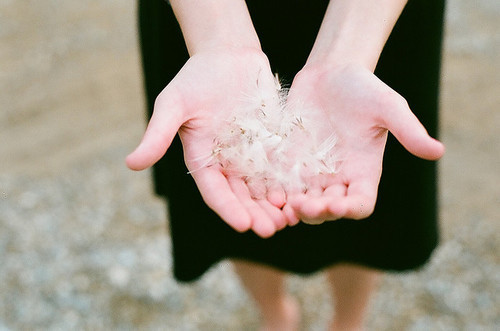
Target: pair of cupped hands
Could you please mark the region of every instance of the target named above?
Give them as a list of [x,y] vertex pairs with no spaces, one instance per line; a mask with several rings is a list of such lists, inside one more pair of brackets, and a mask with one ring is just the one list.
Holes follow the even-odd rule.
[[154,111],[141,143],[126,159],[128,167],[134,170],[143,170],[155,164],[166,152],[177,132],[183,144],[185,161],[206,204],[234,229],[241,232],[252,230],[258,235],[265,238],[288,226],[292,226],[301,221],[312,224],[343,218],[360,219],[368,217],[374,210],[382,168],[382,162],[388,131],[392,133],[407,150],[418,157],[430,160],[440,159],[444,152],[444,146],[438,141],[430,137],[425,129],[411,111],[405,99],[376,77],[369,69],[353,64],[330,66],[322,64],[307,64],[296,76],[291,84],[288,100],[299,100],[315,106],[310,109],[318,109],[314,117],[324,118],[316,130],[331,131],[332,125],[338,140],[335,150],[342,158],[338,173],[310,181],[307,190],[287,192],[281,187],[271,187],[264,198],[253,196],[244,179],[228,174],[220,165],[202,166],[199,155],[209,155],[213,148],[214,140],[213,118],[228,118],[238,105],[240,95],[251,94],[256,80],[274,89],[274,78],[268,59],[259,49],[219,49],[197,53],[191,57],[180,71],[156,99]]

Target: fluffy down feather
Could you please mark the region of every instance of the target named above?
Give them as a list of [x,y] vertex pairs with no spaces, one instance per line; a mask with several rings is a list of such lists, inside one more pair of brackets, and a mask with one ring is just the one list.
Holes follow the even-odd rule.
[[[314,119],[311,114],[318,114],[304,105],[287,103],[288,89],[283,88],[276,76],[274,89],[263,90],[257,82],[254,94],[242,98],[241,106],[234,110],[229,118],[218,120],[212,153],[205,162],[206,166],[217,164],[222,166],[227,175],[242,177],[249,186],[254,196],[263,196],[268,188],[280,186],[287,192],[301,190],[306,190],[310,179],[318,175],[333,175],[337,172],[338,158],[333,151],[337,141],[332,129],[329,136],[324,137],[324,131],[316,128],[325,125],[324,121],[317,123],[322,119]],[[318,131],[323,131],[322,137]]]

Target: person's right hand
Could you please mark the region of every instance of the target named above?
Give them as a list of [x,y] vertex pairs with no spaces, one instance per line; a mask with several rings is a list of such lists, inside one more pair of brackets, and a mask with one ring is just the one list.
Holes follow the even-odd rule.
[[255,92],[255,85],[258,81],[259,88],[275,88],[273,76],[267,58],[261,51],[254,49],[223,49],[201,52],[192,56],[178,74],[159,95],[156,100],[152,117],[140,145],[126,159],[128,167],[134,170],[143,170],[153,165],[165,154],[177,131],[183,144],[185,162],[194,179],[203,198],[207,205],[232,227],[239,231],[252,230],[261,237],[268,237],[294,221],[289,221],[280,208],[285,204],[284,199],[276,198],[280,194],[273,194],[272,203],[265,199],[253,198],[243,179],[229,176],[218,164],[206,164],[212,153],[217,122],[227,119],[244,96]]

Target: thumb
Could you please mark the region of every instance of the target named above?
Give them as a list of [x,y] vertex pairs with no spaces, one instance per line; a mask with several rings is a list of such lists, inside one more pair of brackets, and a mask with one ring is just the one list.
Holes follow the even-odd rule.
[[439,141],[430,136],[425,128],[418,119],[412,112],[408,106],[407,102],[403,99],[404,103],[402,103],[387,114],[388,118],[385,119],[386,127],[409,152],[418,157],[428,160],[437,160],[442,157],[445,151],[444,145]]
[[126,157],[126,163],[129,168],[133,170],[143,170],[155,164],[166,152],[180,127],[184,123],[183,108],[180,98],[173,95],[169,95],[169,91],[166,88],[158,97],[155,102],[153,113],[141,142],[137,148],[130,154]]

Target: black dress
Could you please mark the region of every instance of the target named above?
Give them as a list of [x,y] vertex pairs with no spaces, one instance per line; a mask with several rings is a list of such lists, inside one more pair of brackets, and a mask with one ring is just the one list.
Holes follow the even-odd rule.
[[[237,258],[255,261],[284,270],[299,273],[311,273],[340,262],[350,262],[388,271],[400,271],[414,269],[425,264],[438,243],[436,163],[419,159],[411,155],[390,135],[388,140],[376,209],[372,216],[363,221],[341,220],[313,226],[304,224],[286,228],[268,239],[260,238],[250,231],[242,234],[233,230],[205,205],[193,181],[184,165],[180,140],[176,139],[166,156],[155,166],[153,171],[156,193],[167,197],[174,259],[174,276],[181,281],[196,280],[214,263],[227,258]],[[439,86],[444,0],[410,0],[398,22],[383,52],[376,71],[377,76],[405,97],[413,111],[433,136],[437,136],[438,118],[438,90]],[[248,0],[247,3],[264,51],[270,59],[273,70],[290,82],[305,63],[329,1],[291,0],[286,1]],[[148,108],[151,112],[156,97],[180,69],[188,57],[179,27],[169,5],[163,0],[144,0],[139,2],[140,33]]]

